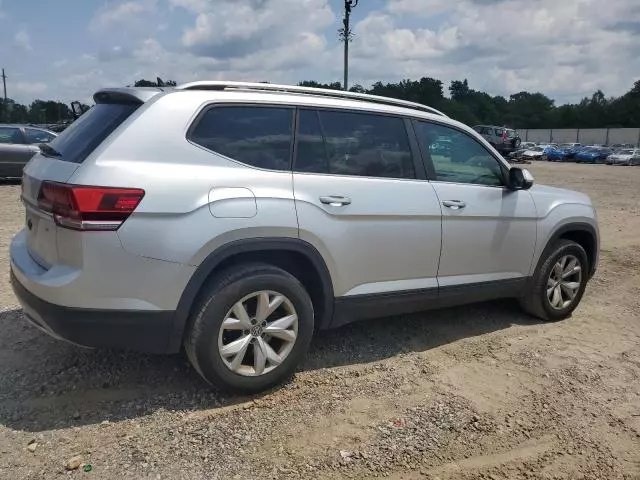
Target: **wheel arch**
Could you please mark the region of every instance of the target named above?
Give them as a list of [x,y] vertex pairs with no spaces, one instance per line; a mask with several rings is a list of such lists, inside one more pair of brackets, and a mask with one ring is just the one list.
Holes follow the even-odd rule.
[[[589,223],[583,222],[573,222],[561,226],[554,230],[546,244],[543,252],[547,251],[548,248],[561,239],[571,240],[582,246],[586,252],[589,263],[589,278],[593,277],[596,271],[598,262],[598,251],[599,247],[597,229]],[[540,258],[545,257],[543,253]]]
[[292,274],[305,286],[312,300],[316,316],[316,328],[320,329],[327,328],[330,324],[333,316],[334,292],[330,273],[323,258],[314,246],[303,240],[292,238],[252,238],[233,241],[218,248],[208,255],[200,264],[190,279],[181,296],[176,311],[169,340],[169,351],[179,351],[186,325],[196,299],[208,282],[216,273],[241,263],[260,262],[280,267]]

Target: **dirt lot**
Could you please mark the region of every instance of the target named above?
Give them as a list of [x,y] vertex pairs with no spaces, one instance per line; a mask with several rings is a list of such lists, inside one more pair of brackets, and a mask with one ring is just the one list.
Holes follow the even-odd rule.
[[578,189],[591,195],[598,207],[603,241],[600,268],[576,314],[565,322],[542,324],[522,314],[511,302],[492,303],[364,323],[321,334],[293,383],[255,398],[224,396],[207,388],[180,356],[164,357],[79,349],[49,338],[23,322],[7,280],[7,249],[10,236],[20,228],[22,215],[17,186],[0,185],[0,303],[0,479],[55,478],[65,474],[65,463],[77,455],[80,468],[68,473],[71,477],[166,479],[294,478],[501,479],[539,478],[594,479],[640,478],[640,168],[543,163],[530,166],[538,182]]

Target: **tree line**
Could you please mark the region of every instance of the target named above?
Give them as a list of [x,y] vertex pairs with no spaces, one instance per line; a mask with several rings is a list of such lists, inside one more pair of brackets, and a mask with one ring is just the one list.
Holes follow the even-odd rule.
[[[448,87],[448,97],[444,93],[444,85],[440,80],[424,77],[419,80],[403,80],[396,83],[375,82],[369,89],[359,85],[351,86],[350,91],[378,95],[411,101],[431,106],[468,125],[485,124],[505,125],[514,128],[573,128],[640,127],[640,80],[636,81],[630,91],[618,97],[607,97],[600,89],[577,103],[556,106],[554,100],[541,93],[521,92],[510,95],[508,99],[502,96],[493,96],[471,88],[467,80],[453,80]],[[0,119],[7,123],[56,123],[74,118],[69,104],[50,100],[36,100],[27,106],[9,99],[1,105]],[[132,85],[151,87],[176,86],[176,81],[157,78],[156,81],[142,79]],[[302,86],[336,89],[342,89],[340,82],[324,83],[306,80],[298,84]]]
[[[405,80],[395,83],[376,82],[368,89],[358,85],[351,86],[350,91],[378,95],[411,101],[431,106],[468,125],[487,124],[508,126],[514,128],[574,128],[640,127],[640,80],[636,81],[631,90],[619,97],[608,97],[600,90],[576,103],[556,106],[554,100],[539,92],[534,93],[523,91],[511,95],[508,99],[502,96],[493,96],[471,88],[467,79],[452,81],[448,88],[449,96],[445,98],[443,82],[426,76],[417,81]],[[339,82],[324,84],[313,81],[303,81],[298,85],[334,89],[342,89]]]

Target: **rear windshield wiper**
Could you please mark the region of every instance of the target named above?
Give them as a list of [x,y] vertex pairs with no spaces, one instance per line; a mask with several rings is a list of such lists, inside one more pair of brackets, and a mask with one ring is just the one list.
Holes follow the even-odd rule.
[[44,143],[38,145],[42,153],[43,154],[47,156],[56,157],[60,157],[63,155],[62,154],[48,144]]

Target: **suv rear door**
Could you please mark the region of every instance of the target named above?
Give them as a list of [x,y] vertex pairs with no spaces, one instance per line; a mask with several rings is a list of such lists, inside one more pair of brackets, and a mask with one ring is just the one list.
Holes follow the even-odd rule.
[[353,111],[305,108],[299,110],[294,169],[294,193],[301,238],[315,246],[324,257],[332,274],[336,297],[360,298],[393,293],[437,293],[437,275],[441,237],[441,209],[433,188],[427,180],[413,133],[409,121],[399,117]]
[[[432,184],[443,207],[442,240],[442,250],[438,274],[438,280],[442,294],[446,295],[447,288],[479,283],[489,286],[520,281],[529,275],[536,238],[536,208],[529,191],[511,191],[506,188],[507,167],[490,153],[484,146],[469,134],[453,127],[426,121],[415,121],[415,126]],[[449,152],[434,152],[430,147],[434,137],[448,137],[452,146]]]

